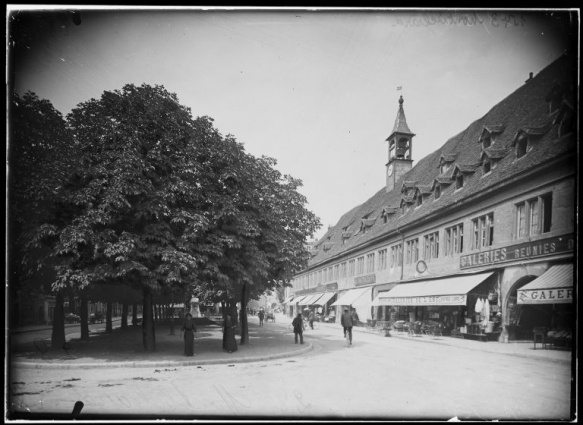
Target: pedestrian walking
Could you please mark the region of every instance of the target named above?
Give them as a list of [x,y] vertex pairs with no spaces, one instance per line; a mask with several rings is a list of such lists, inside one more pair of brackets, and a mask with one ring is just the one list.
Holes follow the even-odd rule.
[[184,341],[184,352],[185,356],[194,356],[194,332],[196,332],[196,326],[191,314],[187,312],[183,325],[182,330]]
[[303,319],[301,313],[297,313],[299,314],[296,316],[292,322],[294,334],[294,340],[296,345],[298,342],[298,337],[299,335],[300,344],[304,344],[303,337],[303,330],[304,326]]
[[308,317],[308,321],[311,329],[313,330],[314,328],[314,323],[315,317],[314,312],[315,311],[311,310]]
[[226,317],[223,322],[223,349],[230,353],[237,351],[238,347],[235,338],[235,333],[236,325],[232,319],[231,314],[227,313]]
[[346,337],[346,333],[348,332],[349,337],[350,345],[352,345],[352,334],[353,320],[352,316],[349,312],[349,308],[344,308],[344,312],[341,316],[341,326],[343,327],[344,333],[344,337]]
[[264,319],[265,315],[264,311],[261,309],[258,314],[260,325],[261,326],[263,326]]

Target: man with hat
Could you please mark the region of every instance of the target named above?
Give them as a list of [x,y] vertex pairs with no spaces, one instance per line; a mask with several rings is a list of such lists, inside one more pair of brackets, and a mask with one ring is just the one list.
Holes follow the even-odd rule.
[[349,307],[345,307],[344,312],[341,316],[341,326],[343,327],[344,333],[344,337],[346,337],[346,332],[348,332],[349,337],[350,345],[352,345],[352,334],[353,320],[348,308]]

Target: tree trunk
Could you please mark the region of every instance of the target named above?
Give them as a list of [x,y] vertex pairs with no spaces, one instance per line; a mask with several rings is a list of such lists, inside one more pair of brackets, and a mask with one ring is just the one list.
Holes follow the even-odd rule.
[[56,301],[54,313],[53,317],[53,321],[51,341],[51,346],[55,348],[62,348],[66,341],[65,337],[64,316],[64,307],[63,296],[61,292],[57,292],[56,297]]
[[112,321],[113,305],[111,301],[108,301],[106,305],[106,333],[111,333],[112,331]]
[[127,302],[124,302],[122,305],[122,310],[121,327],[122,329],[126,329],[128,326],[128,318],[129,306]]
[[247,311],[247,285],[245,282],[242,287],[241,300],[240,299],[241,305],[241,315],[240,326],[241,332],[240,345],[243,345],[249,342],[248,328]]
[[144,291],[142,318],[143,344],[144,350],[150,352],[156,351],[155,346],[155,332],[153,318],[154,318],[153,311],[153,301],[151,292],[146,288]]
[[132,324],[133,326],[137,326],[137,322],[138,318],[137,315],[138,305],[137,303],[133,303],[132,308]]
[[89,340],[89,334],[88,319],[89,315],[88,302],[86,295],[81,295],[80,311],[81,321],[81,340]]

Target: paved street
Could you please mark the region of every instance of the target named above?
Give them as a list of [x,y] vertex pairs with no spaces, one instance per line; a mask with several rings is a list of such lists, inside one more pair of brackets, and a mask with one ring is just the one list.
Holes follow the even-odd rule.
[[[306,331],[306,341],[314,348],[293,357],[247,363],[230,362],[219,364],[165,367],[73,369],[15,368],[10,383],[14,410],[36,413],[70,413],[75,402],[83,401],[85,405],[81,415],[109,415],[113,418],[136,416],[147,418],[259,418],[263,417],[302,418],[447,419],[451,418],[468,419],[532,420],[541,419],[553,420],[569,418],[571,366],[567,363],[515,356],[438,344],[425,343],[405,338],[386,338],[362,332],[354,332],[354,346],[347,348],[338,328],[320,325],[318,329]],[[282,343],[293,343],[286,319],[266,325],[266,335],[283,335]]]

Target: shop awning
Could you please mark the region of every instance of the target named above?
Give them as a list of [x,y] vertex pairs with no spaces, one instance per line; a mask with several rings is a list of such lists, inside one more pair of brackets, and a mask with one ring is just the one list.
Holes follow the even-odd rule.
[[368,319],[372,319],[371,315],[372,293],[372,287],[365,288],[365,291],[354,300],[352,302],[352,306],[357,311],[358,317],[361,322],[367,322]]
[[294,305],[295,304],[298,304],[303,305],[303,301],[308,297],[309,297],[309,295],[307,296],[299,296],[293,300]]
[[350,290],[344,294],[335,302],[330,306],[347,306],[351,305],[361,296],[371,288],[359,288]]
[[314,304],[324,306],[322,305],[326,305],[329,301],[331,299],[335,296],[336,293],[334,292],[324,292],[321,297],[314,302]]
[[419,282],[399,284],[389,291],[379,293],[377,297],[373,302],[373,306],[385,305],[420,306],[445,305],[466,305],[468,293],[494,273],[490,272],[473,275],[460,275],[442,279],[430,280]]
[[283,301],[283,304],[289,303],[294,297],[293,295],[288,297]]
[[305,305],[312,305],[314,301],[322,295],[322,293],[317,293],[319,294],[312,294],[308,296],[303,300],[302,304]]
[[564,264],[562,265],[555,265],[550,268],[543,274],[517,291],[517,304],[542,304],[573,303],[573,264]]

